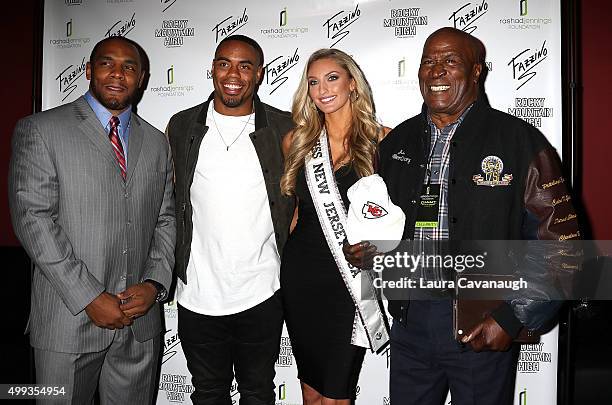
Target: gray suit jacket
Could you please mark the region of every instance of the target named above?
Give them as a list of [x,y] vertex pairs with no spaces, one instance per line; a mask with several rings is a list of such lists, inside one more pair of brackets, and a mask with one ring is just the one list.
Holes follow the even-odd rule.
[[[118,163],[107,134],[87,102],[82,96],[74,102],[21,119],[14,130],[9,176],[9,204],[15,232],[34,264],[29,325],[31,345],[37,348],[61,352],[78,353],[100,351],[111,343],[115,331],[100,328],[93,324],[83,309],[103,291],[115,294],[134,284],[150,279],[157,281],[169,289],[174,265],[175,226],[172,163],[168,142],[162,133],[136,115],[132,113],[129,137],[127,179],[123,181]],[[145,341],[161,333],[160,307],[156,303],[146,315],[136,319],[131,328],[137,341]]]

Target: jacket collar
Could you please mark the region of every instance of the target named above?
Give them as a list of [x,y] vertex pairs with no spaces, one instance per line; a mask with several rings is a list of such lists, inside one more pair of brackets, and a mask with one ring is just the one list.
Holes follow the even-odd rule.
[[[76,116],[80,121],[78,126],[81,131],[100,151],[102,156],[111,162],[116,168],[117,173],[120,177],[120,168],[114,151],[103,126],[89,104],[83,96],[75,100],[72,104]],[[127,174],[126,183],[129,183],[133,175],[141,150],[144,138],[144,131],[138,118],[134,113],[131,113],[130,123],[131,121],[129,146]]]
[[[264,103],[262,103],[257,95],[255,95],[254,98],[255,125],[255,131],[268,126],[268,123],[266,111]],[[201,125],[206,125],[206,121],[208,109],[210,104],[214,98],[214,91],[202,106],[198,113],[197,120]]]
[[[489,104],[488,104],[487,100],[479,95],[477,99],[473,104],[470,110],[466,116],[465,116],[463,121],[466,121],[469,117],[474,116],[479,116],[484,109],[490,108]],[[420,116],[424,124],[428,124],[428,109],[425,103],[423,103]]]

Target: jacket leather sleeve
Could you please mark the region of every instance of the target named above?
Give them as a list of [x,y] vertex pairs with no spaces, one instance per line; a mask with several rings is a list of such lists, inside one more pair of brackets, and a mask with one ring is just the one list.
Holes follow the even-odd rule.
[[[491,315],[511,336],[516,336],[520,330],[520,325],[536,330],[541,328],[554,317],[562,303],[562,299],[569,294],[576,261],[579,256],[579,252],[572,252],[568,256],[567,251],[575,248],[563,241],[580,238],[580,232],[577,218],[565,180],[561,173],[560,165],[555,151],[550,147],[542,150],[534,158],[528,167],[524,197],[524,214],[522,228],[523,239],[528,240],[521,267],[529,285],[528,289],[507,302]],[[550,243],[538,243],[537,240],[550,240]]]

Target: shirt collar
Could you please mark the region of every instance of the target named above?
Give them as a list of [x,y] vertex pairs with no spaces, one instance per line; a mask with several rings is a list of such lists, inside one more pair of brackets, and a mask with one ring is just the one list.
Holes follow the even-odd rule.
[[[90,91],[87,91],[84,96],[85,99],[88,103],[94,112],[96,116],[104,128],[108,131],[109,129],[109,122],[112,115],[91,93]],[[129,126],[131,117],[131,105],[118,115],[120,121],[119,128],[120,132],[124,133]]]
[[[451,129],[460,125],[474,104],[474,102],[467,107],[464,111],[457,119],[457,120],[449,124],[440,130],[440,131],[445,132],[447,131],[444,130]],[[427,114],[427,118],[428,124],[432,127],[437,129],[437,127],[433,122],[431,118],[431,116],[428,111]]]

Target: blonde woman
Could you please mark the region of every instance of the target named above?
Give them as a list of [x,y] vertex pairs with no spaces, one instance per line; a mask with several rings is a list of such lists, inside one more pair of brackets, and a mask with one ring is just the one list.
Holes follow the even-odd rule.
[[[355,397],[358,378],[365,352],[364,348],[351,344],[356,308],[329,247],[330,232],[324,232],[317,212],[327,215],[319,202],[316,190],[338,190],[344,207],[348,207],[347,189],[360,178],[374,173],[378,142],[390,131],[376,122],[374,105],[370,88],[360,68],[350,56],[338,49],[321,49],[312,54],[309,59],[293,101],[292,114],[297,127],[284,137],[285,171],[281,181],[281,190],[284,195],[296,196],[298,203],[293,222],[294,228],[284,249],[281,270],[281,289],[285,306],[285,316],[302,386],[303,401],[305,405],[349,404]],[[328,183],[320,172],[309,178],[308,159],[318,156],[320,152],[329,153],[329,173],[333,173]]]

